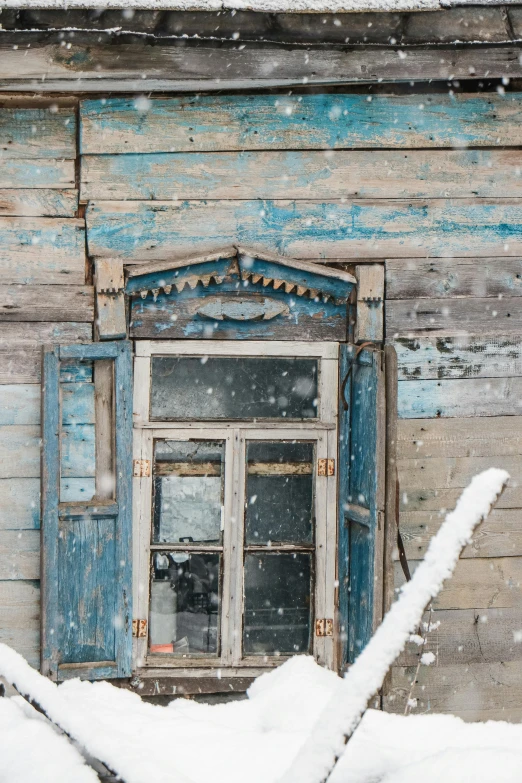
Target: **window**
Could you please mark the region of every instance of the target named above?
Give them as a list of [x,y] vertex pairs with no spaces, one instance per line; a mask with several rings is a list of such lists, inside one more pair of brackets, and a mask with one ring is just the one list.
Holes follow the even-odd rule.
[[337,456],[338,344],[255,343],[145,342],[136,343],[135,378],[135,459],[147,467],[136,479],[135,551],[139,565],[135,570],[135,599],[140,617],[148,617],[148,637],[139,640],[137,666],[184,668],[203,667],[263,668],[297,653],[311,653],[325,665],[334,666],[334,637],[315,634],[316,620],[334,617],[336,565],[336,476],[319,475],[318,465]]

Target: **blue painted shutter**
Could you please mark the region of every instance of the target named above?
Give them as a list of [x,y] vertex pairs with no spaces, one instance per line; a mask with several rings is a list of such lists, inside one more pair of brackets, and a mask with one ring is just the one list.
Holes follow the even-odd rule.
[[[119,341],[85,345],[53,346],[44,348],[42,400],[43,445],[42,458],[42,672],[56,680],[78,677],[97,679],[129,676],[131,672],[132,632],[131,534],[132,530],[132,362],[130,342]],[[60,455],[67,447],[60,404],[60,362],[72,360],[113,360],[114,432],[100,432],[97,436],[113,439],[114,500],[60,503]]]
[[382,616],[382,587],[383,579],[382,534],[384,505],[385,427],[385,397],[383,352],[373,348],[360,349],[352,345],[342,345],[340,359],[341,394],[339,423],[340,429],[339,474],[339,615],[342,646],[341,665],[353,662],[370,638],[376,625]]

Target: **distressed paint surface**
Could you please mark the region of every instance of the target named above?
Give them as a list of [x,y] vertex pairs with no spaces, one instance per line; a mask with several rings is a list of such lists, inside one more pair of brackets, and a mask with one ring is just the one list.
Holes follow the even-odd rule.
[[9,278],[9,271],[13,272],[17,265],[25,266],[29,272],[31,265],[36,266],[45,259],[45,264],[52,270],[62,264],[65,269],[70,268],[71,262],[84,263],[85,253],[85,234],[84,221],[75,219],[18,217],[0,217],[0,268],[3,272],[2,279],[18,283],[19,278]]
[[19,216],[26,217],[30,216],[41,217],[74,217],[78,206],[78,190],[35,189],[25,188],[21,189],[0,189],[0,216]]
[[75,188],[74,160],[46,158],[28,160],[21,158],[6,158],[0,151],[0,188],[52,188],[56,189]]
[[440,336],[486,334],[519,334],[522,329],[522,312],[519,297],[511,297],[495,298],[482,298],[425,299],[411,300],[388,300],[386,308],[386,331],[389,338],[396,338],[400,336],[415,337],[434,332]]
[[81,160],[81,195],[83,200],[254,199],[344,198],[348,197],[375,198],[484,197],[522,197],[522,178],[519,174],[522,163],[522,153],[518,150],[414,150],[402,151],[378,149],[369,151],[251,151],[208,153],[172,153],[83,156]]
[[520,255],[522,251],[522,201],[516,199],[494,200],[440,200],[423,201],[391,200],[349,200],[344,202],[286,201],[235,201],[125,202],[90,202],[87,212],[89,252],[94,255],[121,257],[128,261],[139,261],[170,256],[178,258],[195,253],[211,252],[217,247],[238,243],[266,249],[297,258],[418,257],[420,253],[435,256],[464,256]]
[[238,149],[314,149],[400,147],[424,147],[516,146],[522,143],[522,114],[518,93],[507,93],[503,95],[423,95],[421,102],[418,96],[373,96],[370,102],[364,94],[321,94],[296,96],[260,95],[189,96],[179,98],[153,99],[144,103],[132,99],[85,100],[81,104],[81,154],[90,154],[233,150]]
[[[40,424],[41,395],[41,388],[39,384],[0,385],[0,425],[25,424]],[[62,415],[64,424],[94,424],[94,387],[92,383],[80,382],[67,382],[62,385]],[[68,372],[66,376],[68,381],[72,374]],[[76,372],[73,377],[77,377]]]
[[37,108],[10,108],[2,107],[0,111],[0,160],[11,158],[37,160],[41,158],[59,158],[74,159],[76,152],[76,118],[74,108],[45,107]]
[[400,381],[398,391],[398,411],[401,418],[459,417],[520,415],[522,408],[522,377],[506,378]]

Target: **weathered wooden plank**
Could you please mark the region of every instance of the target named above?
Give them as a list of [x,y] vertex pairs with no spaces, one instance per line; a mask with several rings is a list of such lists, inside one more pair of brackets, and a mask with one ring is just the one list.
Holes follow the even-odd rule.
[[493,458],[487,457],[470,457],[415,459],[398,459],[399,478],[402,491],[439,489],[453,489],[466,487],[473,476],[482,471],[493,466],[506,469],[511,475],[514,485],[518,484],[522,466],[522,460],[517,456],[500,456]]
[[55,323],[33,322],[5,323],[0,323],[0,384],[39,383],[41,375],[42,351],[41,345],[45,343],[57,343],[90,342],[92,338],[92,325],[85,323]]
[[74,159],[76,152],[76,116],[73,108],[48,106],[36,108],[11,108],[3,107],[0,111],[0,156],[4,159],[12,158],[37,160],[42,158],[51,159],[59,158]]
[[94,318],[94,299],[92,286],[69,285],[66,289],[63,285],[47,285],[43,286],[33,285],[0,285],[0,321],[65,321],[92,322]]
[[[451,713],[461,717],[467,721],[501,720],[518,722],[522,721],[522,679],[520,661],[508,661],[493,663],[476,663],[468,665],[456,664],[452,666],[421,666],[412,696],[418,699],[418,705],[414,713]],[[415,677],[416,667],[393,667],[391,688],[385,699],[385,711],[403,713],[410,692],[411,684]]]
[[[442,508],[447,509],[453,509],[462,492],[462,488],[436,488],[410,487],[405,485],[405,489],[400,494],[400,511],[437,511]],[[506,488],[497,502],[496,508],[522,508],[522,487],[521,485]]]
[[39,666],[40,620],[40,596],[39,583],[35,581],[7,581],[0,581],[0,641],[7,644],[26,657],[33,666]]
[[[25,425],[40,424],[41,410],[41,384],[6,384],[0,386],[0,425]],[[62,395],[62,420],[65,425],[74,424],[94,424],[94,384],[90,382],[73,382],[61,383]]]
[[81,154],[220,151],[243,149],[295,149],[430,147],[516,146],[522,143],[520,99],[515,92],[504,95],[424,95],[421,103],[418,96],[376,96],[370,101],[363,94],[315,94],[290,96],[268,95],[245,95],[201,96],[146,100],[115,98],[107,100],[87,100],[81,103]]
[[[386,200],[310,201],[235,201],[123,202],[91,201],[87,210],[88,242],[91,255],[120,257],[134,261],[212,252],[218,247],[238,243],[300,258],[417,257],[422,253],[438,257],[451,256],[518,256],[522,250],[522,200]],[[449,308],[461,329],[470,322],[468,304],[460,321],[457,317],[459,300],[434,300],[414,311],[415,301],[391,301],[387,324],[388,333],[393,334],[403,328],[410,330],[447,325],[450,318],[443,316],[443,308]],[[507,301],[488,300],[482,319],[500,324],[505,331]],[[521,324],[515,310],[511,313],[512,329],[520,328]],[[471,300],[476,313],[482,300]],[[492,316],[495,304],[498,317]],[[201,226],[207,226],[208,230],[202,233]]]
[[12,478],[8,479],[0,479],[0,530],[25,530],[38,529],[40,525],[40,481],[36,478]]
[[365,264],[356,266],[357,285],[356,290],[356,318],[354,338],[354,343],[361,343],[365,341],[376,342],[382,342],[384,329],[383,320],[384,316],[385,280],[385,270],[383,264]]
[[398,421],[398,459],[414,459],[436,457],[469,457],[522,455],[522,416],[508,416],[504,417],[484,418],[478,423],[472,419],[404,419]]
[[117,155],[83,155],[81,165],[81,198],[101,200],[234,199],[369,198],[522,197],[522,178],[517,174],[522,164],[522,153],[518,150],[410,150],[403,152],[394,150],[350,151],[289,151],[259,152],[175,153]]
[[386,263],[386,295],[388,299],[428,298],[477,297],[522,296],[522,258],[484,259],[423,259],[401,261],[397,259],[389,259]]
[[[9,425],[0,427],[0,478],[34,478],[40,476],[40,454],[41,434],[39,426],[31,425]],[[64,426],[62,432],[62,475],[66,478],[88,478],[94,476],[94,456],[95,450],[94,425],[78,425]]]
[[522,397],[522,377],[507,378],[438,380],[400,381],[398,385],[398,410],[400,418],[463,417],[492,416],[518,416],[521,410],[520,401]]
[[0,530],[0,580],[35,580],[40,578],[40,530]]
[[[60,273],[60,269],[71,270],[71,265],[75,269],[79,269],[79,264],[84,264],[85,252],[85,230],[83,220],[55,218],[13,217],[0,217],[0,277],[1,281],[28,282],[34,277],[41,280],[42,272],[30,269],[41,264],[43,270],[49,270],[51,281],[52,277],[61,274],[65,277],[69,272],[67,271]],[[46,263],[42,265],[42,259],[46,259]]]
[[[505,557],[503,558],[476,558],[459,560],[453,576],[445,582],[444,588],[434,601],[433,606],[438,609],[463,609],[520,608],[522,600],[522,557]],[[395,583],[397,588],[405,582],[400,564],[395,562]],[[420,561],[409,560],[409,566],[413,573]]]
[[522,375],[522,340],[515,334],[511,336],[474,334],[451,337],[443,336],[418,336],[414,338],[398,337],[392,341],[397,353],[400,380],[440,379],[515,377]]
[[78,191],[74,190],[40,189],[23,188],[19,189],[0,189],[0,216],[74,217],[78,206]]
[[[480,524],[474,533],[472,543],[465,547],[461,555],[462,558],[515,557],[522,557],[522,509],[494,509],[490,514],[487,520]],[[400,528],[408,559],[419,559],[423,557],[432,538],[437,532],[445,518],[445,512],[434,511],[430,512],[404,512],[400,513]]]
[[52,188],[60,190],[75,188],[75,160],[61,159],[50,159],[46,158],[31,160],[16,158],[7,158],[0,154],[0,159],[2,163],[0,170],[0,189],[12,188],[21,189]]
[[424,617],[424,622],[441,623],[436,629],[427,634],[427,641],[425,645],[419,646],[410,642],[397,661],[398,666],[416,666],[420,655],[426,652],[433,652],[437,657],[436,666],[466,665],[475,663],[494,663],[500,661],[520,661],[522,657],[522,645],[515,641],[514,633],[522,629],[522,609],[518,607],[510,609],[486,609],[440,610],[432,612],[430,621],[428,611]]
[[475,332],[508,334],[512,332],[520,333],[522,326],[522,314],[519,297],[491,298],[473,298],[468,297],[449,299],[421,299],[389,300],[386,309],[386,333],[388,338],[394,338],[403,335],[416,337],[419,333],[433,332],[446,335],[469,335]]

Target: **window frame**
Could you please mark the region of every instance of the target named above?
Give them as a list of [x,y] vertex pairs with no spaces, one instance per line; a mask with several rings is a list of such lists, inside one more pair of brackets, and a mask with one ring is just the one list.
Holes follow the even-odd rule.
[[[247,440],[301,440],[315,443],[315,459],[337,457],[338,377],[339,343],[309,343],[254,341],[136,341],[134,412],[134,458],[153,462],[153,442],[156,438],[218,440],[225,441],[225,470],[224,493],[225,519],[237,516],[238,525],[225,524],[223,540],[223,566],[221,598],[221,653],[214,657],[179,658],[165,654],[149,654],[148,637],[135,639],[134,661],[136,669],[161,671],[165,675],[169,669],[177,675],[198,676],[221,669],[226,673],[256,674],[280,664],[290,656],[242,656],[243,623],[244,503]],[[291,421],[283,419],[248,421],[150,421],[151,358],[158,355],[203,356],[260,356],[317,358],[319,362],[318,393],[318,418],[313,420]],[[314,605],[311,615],[312,654],[321,665],[336,668],[337,646],[335,637],[315,636],[315,618],[335,618],[337,595],[336,581],[337,523],[337,477],[318,475],[314,464],[316,509],[313,564],[317,574],[314,580]],[[134,478],[134,583],[135,617],[149,619],[149,578],[151,539],[153,479],[152,475]],[[192,549],[203,552],[207,547],[194,545]]]

